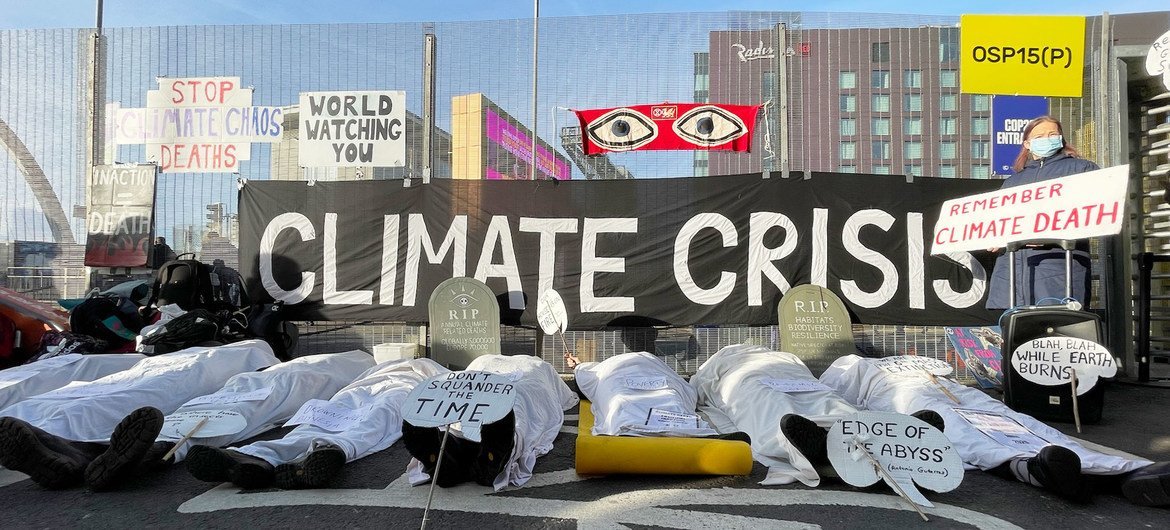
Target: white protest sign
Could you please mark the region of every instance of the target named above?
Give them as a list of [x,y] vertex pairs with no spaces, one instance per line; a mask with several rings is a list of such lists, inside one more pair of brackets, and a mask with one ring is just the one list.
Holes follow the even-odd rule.
[[1078,338],[1058,336],[1051,336],[1033,339],[1021,345],[1013,352],[1011,362],[1014,369],[1028,381],[1041,385],[1052,386],[1072,383],[1074,370],[1077,380],[1077,395],[1082,395],[1095,385],[1099,377],[1112,377],[1116,375],[1117,365],[1113,356],[1105,347],[1095,342]]
[[652,408],[648,416],[646,426],[656,429],[672,430],[679,429],[694,429],[699,427],[699,416],[695,414],[676,412]]
[[406,141],[406,95],[404,91],[339,91],[335,92],[300,92],[298,142],[298,162],[301,167],[401,167],[405,165]]
[[559,333],[563,333],[567,330],[568,322],[567,310],[562,297],[554,289],[548,289],[539,298],[537,310],[537,320],[545,334],[552,335]]
[[915,503],[925,506],[934,506],[914,487],[914,483],[936,492],[950,491],[958,487],[963,477],[963,462],[944,434],[923,421],[906,415],[884,412],[863,411],[837,421],[829,431],[827,446],[830,462],[843,480],[854,486],[865,487],[884,479],[858,447],[864,447]]
[[873,361],[876,366],[890,374],[896,374],[922,375],[923,370],[938,376],[945,376],[953,372],[953,367],[945,361],[929,357],[904,355],[880,358]]
[[1051,443],[1037,435],[1010,417],[987,411],[954,408],[954,410],[970,424],[1000,444],[1017,450],[1026,455],[1035,455],[1044,447]]
[[1170,31],[1167,31],[1154,41],[1148,52],[1145,65],[1147,73],[1152,76],[1162,74],[1162,81],[1167,90],[1170,90]]
[[410,394],[403,406],[403,418],[413,425],[423,427],[439,427],[458,422],[465,438],[476,442],[480,441],[480,426],[502,419],[511,411],[516,395],[516,387],[513,381],[503,375],[479,371],[460,371],[435,376],[418,385]]
[[341,432],[351,429],[360,422],[364,420],[369,411],[369,407],[361,407],[357,409],[352,409],[340,403],[317,399],[311,399],[305,403],[289,421],[285,423],[285,426],[308,424],[332,432]]
[[251,391],[230,391],[224,390],[211,394],[198,397],[187,402],[183,406],[191,406],[213,404],[227,404],[243,402],[262,401],[268,398],[273,391],[273,387],[264,387]]
[[247,419],[239,412],[224,410],[198,410],[177,412],[166,417],[159,436],[168,439],[181,439],[190,432],[205,419],[207,420],[191,438],[208,438],[235,434],[244,430],[247,426]]
[[623,382],[625,387],[632,390],[643,390],[645,391],[667,389],[668,387],[666,378],[661,376],[625,376]]
[[1123,165],[950,200],[944,203],[934,230],[932,255],[1002,247],[1011,242],[1039,239],[1073,239],[1118,234],[1125,219],[1124,207],[1127,196],[1129,168]]
[[765,378],[759,381],[764,385],[778,391],[788,393],[796,393],[813,392],[831,390],[828,386],[815,380],[787,379]]

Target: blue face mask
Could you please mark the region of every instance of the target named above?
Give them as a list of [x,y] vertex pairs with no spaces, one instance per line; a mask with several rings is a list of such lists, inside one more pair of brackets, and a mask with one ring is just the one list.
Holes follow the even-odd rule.
[[1049,157],[1063,148],[1063,140],[1062,136],[1055,136],[1051,137],[1035,138],[1030,140],[1030,150],[1036,157],[1043,158]]

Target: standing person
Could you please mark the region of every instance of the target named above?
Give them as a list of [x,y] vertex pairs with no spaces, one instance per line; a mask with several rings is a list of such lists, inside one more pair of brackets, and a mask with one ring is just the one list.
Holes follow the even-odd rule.
[[155,243],[152,249],[151,267],[157,269],[166,262],[176,259],[177,255],[173,250],[166,242],[165,237],[160,236],[156,238]]
[[[1057,245],[1028,245],[1010,256],[1015,260],[1015,301],[1009,301],[1008,254],[997,257],[991,280],[989,297],[985,306],[989,309],[1006,309],[1014,306],[1032,304],[1046,298],[1063,299],[1065,295],[1065,251]],[[1005,180],[1001,189],[1034,184],[1043,181],[1100,169],[1094,162],[1079,157],[1079,153],[1065,140],[1061,122],[1050,116],[1041,116],[1030,121],[1023,130],[1024,141],[1013,166],[1014,174]],[[1079,240],[1072,254],[1073,260],[1070,273],[1071,295],[1085,306],[1088,301],[1091,270],[1088,240]],[[1002,250],[994,247],[993,252]]]

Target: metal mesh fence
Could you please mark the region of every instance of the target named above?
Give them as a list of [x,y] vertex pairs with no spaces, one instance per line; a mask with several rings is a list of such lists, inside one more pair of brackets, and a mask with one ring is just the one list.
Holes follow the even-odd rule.
[[[540,20],[539,93],[534,114],[532,101],[532,21],[527,19],[474,22],[259,26],[192,26],[107,29],[102,38],[97,106],[88,107],[86,83],[93,31],[76,29],[0,31],[0,170],[4,198],[0,202],[0,282],[22,286],[10,276],[36,276],[77,285],[82,258],[74,241],[84,243],[86,116],[90,109],[108,117],[112,107],[146,107],[146,91],[159,88],[158,78],[233,76],[254,89],[253,104],[294,109],[301,91],[404,90],[413,120],[422,115],[424,35],[436,38],[436,177],[458,177],[453,161],[454,98],[480,93],[519,127],[531,131],[571,162],[578,161],[560,138],[576,122],[568,108],[598,108],[640,103],[707,101],[765,105],[751,154],[688,152],[636,152],[609,155],[610,173],[589,172],[572,163],[572,178],[709,176],[779,170],[786,155],[791,171],[831,171],[990,179],[998,172],[990,162],[989,96],[959,94],[959,31],[956,17],[894,14],[773,12],[721,12],[544,18]],[[237,173],[161,173],[156,187],[155,233],[166,237],[175,250],[235,263],[237,180],[386,178],[421,177],[421,166],[324,171],[298,167],[289,143],[295,136],[295,120],[286,119],[282,143],[255,144]],[[775,345],[775,328],[665,330],[657,343],[687,373],[721,345],[750,340]],[[859,326],[858,343],[864,352],[878,354],[914,350],[921,354],[946,355],[940,330]],[[1100,128],[1092,103],[1097,85],[1090,52],[1084,98],[1053,100],[1052,107],[1086,157],[1095,158]],[[304,337],[306,351],[401,341],[416,328],[394,324],[362,324]],[[526,330],[510,330],[506,340],[559,362],[561,344]],[[147,150],[141,145],[114,146],[98,137],[94,154],[98,162],[142,162]],[[618,331],[569,333],[569,343],[591,344],[603,356],[622,352]],[[1087,49],[1100,47],[1100,19],[1089,18]],[[408,130],[407,152],[421,152],[422,139]],[[304,326],[308,332],[330,330],[347,322]],[[36,286],[48,300],[65,289]]]

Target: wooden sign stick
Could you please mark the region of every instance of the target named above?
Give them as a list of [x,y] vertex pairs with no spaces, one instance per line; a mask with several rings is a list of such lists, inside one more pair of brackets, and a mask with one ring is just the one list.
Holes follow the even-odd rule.
[[1079,415],[1079,411],[1077,391],[1077,378],[1075,370],[1072,370],[1072,378],[1071,382],[1072,392],[1073,409],[1074,417],[1077,433],[1081,433],[1081,421]]
[[895,492],[915,510],[925,522],[929,522],[929,520],[916,503],[909,499],[909,498],[893,477],[889,475],[877,459],[862,444],[857,442],[855,437],[853,444],[855,448],[862,451],[876,470],[882,475],[895,490]]
[[170,450],[163,456],[161,460],[165,461],[171,458],[175,454],[182,444],[189,440],[197,432],[209,421],[210,417],[205,417],[195,425],[187,434],[174,444]]
[[443,456],[450,431],[450,426],[448,426],[441,441],[439,454],[434,473],[431,479],[430,489],[428,494],[428,498],[421,524],[420,530],[425,530],[427,523],[434,492],[441,465],[443,460]]
[[933,373],[928,370],[924,369],[933,383],[938,386],[941,391],[953,401],[957,404],[961,404],[960,400],[943,385]]

